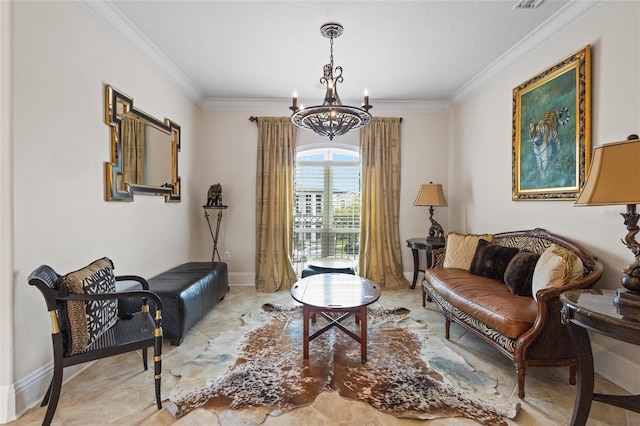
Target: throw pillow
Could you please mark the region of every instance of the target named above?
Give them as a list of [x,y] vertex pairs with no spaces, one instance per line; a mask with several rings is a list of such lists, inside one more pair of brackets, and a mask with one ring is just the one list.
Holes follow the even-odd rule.
[[543,288],[552,287],[559,287],[571,281],[581,278],[584,274],[582,261],[576,254],[556,244],[551,244],[541,255],[534,270],[532,285],[532,295],[537,301],[537,292]]
[[519,249],[512,247],[504,247],[497,244],[493,244],[484,239],[480,239],[477,245],[477,248],[471,263],[469,271],[473,274],[491,278],[503,282],[506,268],[513,257],[518,253]]
[[522,296],[532,296],[532,284],[535,267],[540,256],[539,254],[524,250],[520,250],[511,260],[507,266],[504,275],[504,281],[506,285],[512,293],[512,294]]
[[[67,348],[67,353],[72,355],[80,352],[89,346],[108,329],[117,322],[117,299],[106,301],[87,302],[79,301],[71,301],[67,303],[66,316],[69,332]],[[113,263],[106,257],[95,261],[80,270],[67,274],[62,278],[61,285],[70,294],[102,294],[115,292],[115,277],[113,273]]]
[[448,268],[453,268],[469,270],[471,263],[476,251],[479,239],[483,239],[493,243],[493,235],[489,234],[462,234],[455,232],[451,232],[447,235],[445,257],[443,267]]

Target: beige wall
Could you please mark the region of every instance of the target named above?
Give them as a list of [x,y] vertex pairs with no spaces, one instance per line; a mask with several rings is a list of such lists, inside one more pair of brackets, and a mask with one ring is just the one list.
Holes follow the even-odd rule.
[[12,68],[11,64],[12,40],[11,4],[7,2],[0,2],[0,179],[0,342],[4,342],[0,347],[0,396],[0,423],[15,418],[15,376],[13,367],[15,356],[13,349],[14,329],[13,241],[13,212],[12,141]]
[[[13,197],[14,243],[13,288],[15,292],[13,338],[2,342],[3,350],[11,350],[15,355],[15,365],[2,365],[0,369],[13,368],[15,381],[19,381],[51,362],[50,323],[42,295],[27,283],[28,273],[41,264],[48,264],[61,273],[66,273],[103,256],[112,257],[118,274],[134,273],[148,277],[195,256],[190,236],[201,212],[192,206],[191,188],[196,129],[201,119],[199,109],[76,2],[13,2],[13,9]],[[104,83],[109,83],[133,97],[137,107],[158,118],[169,117],[182,126],[182,150],[180,154],[180,173],[185,183],[182,203],[165,203],[163,197],[136,196],[133,203],[104,202],[104,162],[110,160],[109,129],[104,122]],[[19,383],[17,387],[18,413],[29,396],[28,384]],[[11,159],[2,157],[3,165]]]
[[[576,240],[598,255],[605,265],[605,272],[597,287],[614,289],[620,287],[620,270],[632,262],[634,255],[619,241],[627,233],[620,214],[625,206],[575,208],[572,201],[511,201],[511,143],[512,89],[588,44],[592,46],[592,146],[625,139],[631,133],[640,133],[640,34],[637,23],[640,17],[640,2],[611,1],[554,39],[532,51],[528,57],[498,77],[452,111],[451,145],[449,165],[450,205],[448,209],[450,227],[469,232],[494,232],[540,227]],[[640,365],[637,361],[637,348],[596,336],[596,371],[640,393]],[[612,350],[604,352],[603,345]]]

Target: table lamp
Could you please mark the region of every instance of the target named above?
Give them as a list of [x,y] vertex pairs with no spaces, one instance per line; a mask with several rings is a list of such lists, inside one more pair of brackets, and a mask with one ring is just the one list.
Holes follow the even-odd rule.
[[429,218],[431,225],[428,232],[427,243],[440,243],[444,244],[444,231],[440,224],[433,219],[434,206],[441,207],[447,207],[447,202],[444,195],[443,189],[441,184],[435,184],[431,182],[428,184],[424,184],[420,185],[419,192],[413,204],[416,206],[429,206]]
[[640,216],[636,211],[636,204],[640,204],[640,140],[638,135],[629,135],[626,141],[610,143],[595,148],[591,167],[585,184],[576,201],[575,206],[616,205],[627,205],[627,213],[621,213],[628,232],[623,242],[632,252],[636,259],[629,267],[623,270],[622,284],[628,291],[622,296],[637,300],[640,304],[640,244],[636,241],[635,236],[640,230],[638,223]]

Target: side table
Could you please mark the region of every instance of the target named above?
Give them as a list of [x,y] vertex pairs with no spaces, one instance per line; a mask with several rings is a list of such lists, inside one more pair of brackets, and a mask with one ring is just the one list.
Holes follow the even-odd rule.
[[[213,206],[209,206],[203,205],[204,215],[207,221],[213,241],[213,245],[212,258],[211,262],[214,262],[217,253],[218,261],[221,261],[217,246],[218,239],[221,221],[223,216],[222,211],[229,207],[225,205]],[[208,209],[213,209],[218,210],[217,217],[216,228],[215,233],[213,232],[209,217]]]
[[560,295],[560,299],[563,305],[561,313],[563,322],[575,344],[577,363],[577,391],[571,425],[585,425],[590,411],[592,400],[623,408],[640,413],[640,395],[612,395],[593,393],[594,375],[593,357],[588,330],[594,331],[618,340],[633,344],[640,345],[640,308],[626,305],[614,304],[615,290],[571,290]]
[[414,271],[413,280],[410,288],[414,289],[416,285],[419,271],[424,273],[425,270],[419,268],[419,250],[424,250],[426,255],[426,268],[431,268],[431,252],[435,249],[440,248],[445,246],[444,242],[427,242],[427,238],[423,237],[421,238],[412,238],[406,240],[408,248],[411,248],[414,262]]

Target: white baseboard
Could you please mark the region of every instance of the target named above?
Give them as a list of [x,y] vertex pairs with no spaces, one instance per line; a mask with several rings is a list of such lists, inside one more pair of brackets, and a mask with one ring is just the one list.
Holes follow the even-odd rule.
[[[11,389],[0,389],[0,402],[2,409],[6,406],[6,413],[0,412],[0,424],[5,424],[14,420],[35,406],[40,404],[47,390],[53,375],[53,361],[36,370],[29,375],[21,379]],[[63,392],[65,383],[70,380],[85,369],[91,366],[93,362],[83,364],[64,368],[63,383]],[[14,418],[9,418],[11,410]]]
[[594,368],[596,373],[600,375],[634,395],[640,395],[640,364],[634,362],[614,352],[602,345],[592,340],[592,349],[594,360]]
[[15,385],[8,385],[6,386],[0,386],[0,424],[5,424],[13,421],[17,419],[15,408]]
[[251,272],[229,272],[229,286],[248,286],[255,287],[255,273]]
[[15,385],[16,396],[15,399],[15,411],[18,416],[23,414],[30,409],[40,403],[47,390],[53,374],[53,361],[36,370],[29,375],[19,380]]

